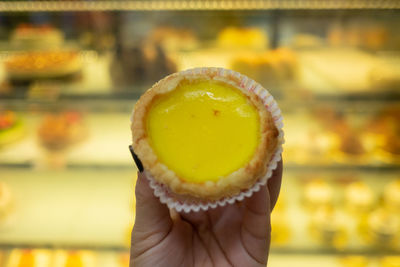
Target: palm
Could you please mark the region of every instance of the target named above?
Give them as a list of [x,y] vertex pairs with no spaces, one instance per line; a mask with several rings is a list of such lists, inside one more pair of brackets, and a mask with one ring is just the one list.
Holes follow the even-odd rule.
[[203,212],[178,214],[169,210],[154,197],[145,178],[140,174],[136,190],[137,206],[137,215],[132,237],[131,260],[131,266],[265,266],[267,262],[267,256],[270,240],[270,211],[276,200],[279,191],[281,172],[281,164],[275,174],[274,184],[263,187],[250,198],[238,203]]

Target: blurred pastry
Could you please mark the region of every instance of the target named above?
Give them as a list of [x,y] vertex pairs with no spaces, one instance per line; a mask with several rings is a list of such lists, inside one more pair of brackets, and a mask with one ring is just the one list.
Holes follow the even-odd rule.
[[234,58],[231,63],[231,68],[234,70],[244,74],[258,81],[266,88],[274,93],[274,95],[281,94],[280,90],[276,90],[276,88],[281,86],[288,81],[293,81],[297,75],[298,66],[296,54],[292,50],[285,48],[279,48],[272,51],[256,53],[258,52],[240,54]]
[[161,26],[152,30],[148,37],[146,38],[146,42],[152,44],[157,44],[161,46],[165,51],[193,50],[198,46],[199,42],[193,31],[189,29],[183,28],[179,28],[167,26]]
[[84,139],[87,136],[86,127],[84,126],[82,114],[75,112],[64,112],[57,114],[49,114],[45,116],[39,128],[38,133],[40,143],[48,150],[61,150]]
[[361,28],[357,25],[351,25],[351,26],[346,29],[345,28],[344,37],[345,38],[344,41],[346,46],[354,47],[358,47],[362,46],[365,41],[363,36],[363,32]]
[[328,44],[332,46],[341,46],[344,44],[345,34],[344,30],[343,29],[340,25],[335,25],[330,29],[328,30],[327,39]]
[[23,124],[21,120],[15,112],[7,110],[8,111],[0,111],[0,147],[4,145],[12,143],[20,139],[24,134],[24,129]]
[[353,133],[346,132],[342,132],[342,134],[340,134],[341,140],[339,149],[347,155],[354,156],[364,155],[366,152],[360,139],[359,135],[358,135],[353,132]]
[[341,257],[339,261],[340,261],[342,267],[367,267],[369,263],[368,258],[364,256],[358,255],[351,255],[353,256],[349,256]]
[[328,32],[327,39],[329,44],[333,46],[345,46],[360,47],[369,49],[376,50],[382,49],[386,45],[389,38],[389,34],[387,28],[383,26],[375,25],[366,25],[363,23],[358,22],[356,23],[345,27],[341,25],[334,25]]
[[287,207],[287,203],[285,199],[286,193],[285,193],[281,191],[280,194],[280,195],[274,207],[273,211],[276,212],[286,212]]
[[217,41],[218,44],[221,48],[240,49],[244,48],[249,49],[255,49],[260,50],[267,49],[269,45],[269,40],[266,32],[259,28],[255,27],[226,27],[218,34]]
[[0,222],[2,221],[10,214],[12,205],[12,194],[9,188],[6,183],[0,181]]
[[50,25],[45,24],[41,25],[27,24],[20,24],[11,34],[10,41],[12,46],[23,50],[36,49],[53,49],[59,47],[63,44],[64,40],[64,34],[60,30],[55,28]]
[[366,151],[361,141],[360,135],[357,132],[351,125],[343,115],[339,115],[328,127],[336,133],[340,141],[338,150],[348,156],[360,156],[365,155]]
[[31,250],[27,250],[22,252],[18,263],[17,266],[20,267],[36,267],[35,260],[35,256]]
[[86,251],[82,250],[71,251],[57,250],[55,253],[53,266],[56,267],[90,267],[99,266],[97,265],[96,264],[96,258],[94,253],[90,251]]
[[320,243],[326,245],[332,246],[336,248],[343,248],[347,244],[348,238],[345,221],[343,219],[332,207],[326,206],[317,209],[312,215],[309,225],[309,230],[313,238]]
[[83,262],[82,257],[79,253],[75,252],[70,252],[72,253],[69,253],[66,259],[64,267],[83,267],[85,266]]
[[367,161],[369,159],[368,154],[363,144],[361,135],[362,131],[357,127],[354,126],[344,114],[333,109],[327,108],[322,108],[314,112],[315,116],[321,124],[324,129],[328,132],[335,135],[335,140],[331,144],[330,157],[342,162],[348,163],[351,159],[354,163]]
[[299,33],[301,34],[296,34],[291,42],[291,45],[296,48],[308,48],[308,49],[312,48],[316,48],[320,47],[324,45],[324,40],[320,37],[316,35],[303,33]]
[[363,44],[366,48],[374,50],[378,50],[384,48],[388,41],[390,37],[387,28],[382,26],[369,26],[363,33]]
[[394,246],[396,243],[400,235],[400,221],[398,216],[392,212],[388,210],[383,208],[379,208],[372,212],[368,217],[361,221],[360,226],[360,232],[365,241],[378,245],[383,246]]
[[374,206],[376,202],[376,198],[373,191],[364,182],[358,181],[350,184],[346,186],[345,193],[345,204],[348,209],[352,212],[357,213],[365,213],[371,210]]
[[384,90],[390,92],[394,92],[400,85],[400,69],[394,60],[394,62],[381,60],[376,63],[371,69],[369,73],[369,79],[372,88],[379,88],[383,91]]
[[400,179],[396,179],[385,186],[383,195],[384,203],[385,207],[392,211],[396,214],[398,214],[400,219]]
[[163,77],[176,71],[177,69],[176,63],[169,57],[164,49],[159,44],[149,43],[147,44],[141,44],[128,47],[117,46],[116,53],[110,65],[111,78],[116,85],[122,86],[122,88],[132,88],[132,83],[144,86],[155,82]]
[[289,226],[286,215],[283,211],[274,210],[271,214],[271,245],[274,246],[281,246],[286,244],[289,240],[291,236],[291,234]]
[[381,258],[380,263],[380,267],[400,267],[400,256],[396,255],[392,255],[394,256],[385,256]]
[[398,138],[400,135],[400,109],[397,107],[388,107],[380,112],[370,120],[366,127],[366,131],[374,136],[374,139],[377,147],[381,152],[383,157],[390,161],[396,158],[400,157],[400,138]]
[[73,51],[59,51],[55,50],[53,51],[40,51],[22,52],[8,57],[5,62],[5,69],[8,79],[12,81],[27,81],[36,79],[53,78],[58,78],[72,75],[78,73],[81,69],[81,61],[78,53]]
[[303,192],[303,197],[304,203],[306,207],[312,210],[329,205],[332,205],[334,200],[334,193],[333,189],[331,185],[325,181],[321,179],[315,179],[305,184]]
[[124,253],[120,253],[118,259],[119,265],[117,266],[124,267],[129,267],[130,261],[130,253],[126,252],[122,252]]
[[32,249],[19,250],[21,249],[16,249],[12,250],[9,257],[8,262],[5,266],[8,267],[50,267],[50,253],[48,250],[38,249],[30,250]]

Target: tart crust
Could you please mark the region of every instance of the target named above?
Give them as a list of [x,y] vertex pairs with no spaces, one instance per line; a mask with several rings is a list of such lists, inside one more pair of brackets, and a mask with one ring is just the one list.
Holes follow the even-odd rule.
[[[262,177],[266,174],[269,161],[273,157],[278,145],[278,137],[279,133],[271,114],[267,109],[258,95],[244,88],[242,80],[238,77],[228,72],[221,76],[223,69],[213,68],[206,68],[201,71],[183,72],[174,73],[159,81],[143,94],[135,106],[132,123],[131,125],[133,146],[135,152],[140,159],[146,171],[158,182],[167,186],[173,193],[194,198],[213,201],[239,194],[240,192],[250,188]],[[171,170],[160,161],[150,145],[148,135],[146,131],[146,116],[152,105],[154,99],[173,90],[183,81],[193,81],[196,80],[213,80],[228,84],[240,90],[250,101],[256,108],[259,114],[260,124],[260,138],[259,143],[253,156],[246,165],[215,182],[209,181],[201,183],[187,182]]]

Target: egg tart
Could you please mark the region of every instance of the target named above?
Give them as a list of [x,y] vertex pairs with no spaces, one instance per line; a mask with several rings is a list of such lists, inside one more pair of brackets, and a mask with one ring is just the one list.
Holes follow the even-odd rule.
[[155,180],[167,188],[174,194],[188,198],[213,201],[234,196],[250,188],[267,173],[268,164],[273,157],[279,145],[279,132],[273,116],[265,105],[263,99],[268,95],[256,93],[258,84],[235,72],[216,68],[202,68],[172,74],[157,83],[142,95],[135,106],[131,127],[133,143],[132,147],[143,165],[145,171]]

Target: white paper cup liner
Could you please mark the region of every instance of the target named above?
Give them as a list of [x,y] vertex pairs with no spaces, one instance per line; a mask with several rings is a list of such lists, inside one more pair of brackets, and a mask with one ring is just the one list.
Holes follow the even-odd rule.
[[[146,170],[144,171],[149,181],[151,187],[154,191],[155,196],[159,198],[161,202],[167,205],[170,209],[174,209],[178,212],[185,212],[187,213],[192,211],[197,212],[201,210],[205,211],[211,208],[215,208],[219,206],[224,206],[228,204],[232,204],[237,201],[241,201],[246,197],[250,197],[262,187],[266,184],[268,179],[272,176],[273,171],[277,168],[277,164],[281,160],[282,146],[284,143],[283,118],[277,103],[269,92],[258,83],[244,75],[234,71],[221,68],[195,68],[180,72],[185,76],[190,76],[195,77],[207,72],[219,73],[213,79],[218,80],[219,77],[226,83],[226,78],[231,81],[232,85],[253,92],[260,97],[268,111],[271,113],[276,127],[279,131],[277,148],[268,165],[266,174],[255,183],[254,186],[234,196],[215,201],[205,201],[188,199],[184,196],[180,197],[174,193],[170,191],[168,187],[156,181]],[[240,83],[234,81],[231,77],[235,77]]]

